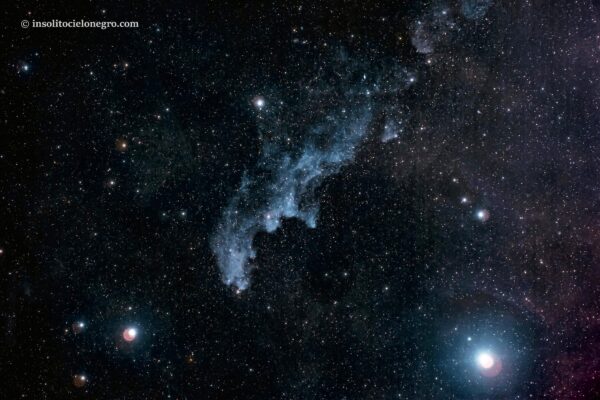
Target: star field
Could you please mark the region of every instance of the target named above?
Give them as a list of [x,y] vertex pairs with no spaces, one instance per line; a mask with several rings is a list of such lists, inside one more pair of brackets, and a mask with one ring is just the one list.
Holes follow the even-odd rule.
[[[0,399],[596,399],[600,397],[600,8],[596,1],[433,0],[425,1],[229,2],[14,2],[5,8],[3,28],[2,132],[0,136],[0,250],[2,345]],[[138,28],[35,28],[21,23],[53,20],[138,21]]]

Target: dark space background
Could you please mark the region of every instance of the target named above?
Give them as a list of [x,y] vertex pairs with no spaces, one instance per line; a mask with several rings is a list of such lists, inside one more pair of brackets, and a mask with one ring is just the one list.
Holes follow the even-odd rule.
[[[600,5],[594,1],[441,0],[437,1],[207,2],[12,2],[3,9],[0,156],[0,316],[0,399],[600,399]],[[315,126],[342,124],[341,112],[351,117],[368,101],[369,124],[347,159],[319,177],[306,197],[319,206],[315,229],[297,218],[283,218],[274,233],[259,229],[251,235],[255,252],[245,290],[224,284],[212,241],[245,176],[254,179],[254,190],[245,197],[247,218],[255,218],[269,182],[269,165],[284,155],[298,157]],[[21,29],[20,20],[139,21],[139,29]],[[476,354],[491,349],[503,366],[497,376],[487,377],[477,369]],[[130,326],[138,330],[135,340],[126,343],[121,333]]]

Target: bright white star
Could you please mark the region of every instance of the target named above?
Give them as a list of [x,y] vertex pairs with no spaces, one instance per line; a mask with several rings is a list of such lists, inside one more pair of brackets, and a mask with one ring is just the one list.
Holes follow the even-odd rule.
[[488,352],[481,352],[477,357],[477,362],[481,368],[486,369],[486,370],[491,368],[494,366],[495,362],[494,356]]
[[260,96],[257,96],[252,99],[252,103],[256,109],[261,110],[266,106],[266,101],[264,97]]
[[123,333],[123,337],[127,342],[131,342],[136,339],[138,333],[136,328],[131,327],[126,329],[125,330]]

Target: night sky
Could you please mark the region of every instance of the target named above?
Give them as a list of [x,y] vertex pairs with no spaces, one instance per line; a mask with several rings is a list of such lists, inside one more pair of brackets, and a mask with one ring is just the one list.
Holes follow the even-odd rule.
[[[594,0],[505,0],[242,2],[218,1],[203,2],[16,1],[5,4],[1,34],[2,54],[0,157],[0,398],[5,399],[591,399],[600,399],[600,4]],[[138,28],[22,28],[22,21],[136,21]]]

